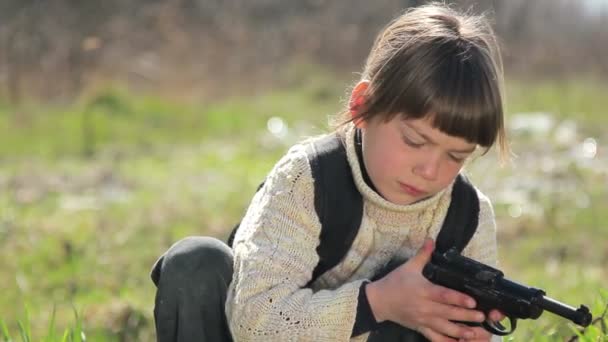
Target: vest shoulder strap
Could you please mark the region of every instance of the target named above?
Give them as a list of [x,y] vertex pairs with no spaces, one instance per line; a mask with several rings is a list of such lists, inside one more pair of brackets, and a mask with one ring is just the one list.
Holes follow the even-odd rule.
[[315,280],[321,275],[338,264],[343,258],[351,247],[360,227],[363,214],[363,199],[355,184],[342,139],[334,132],[313,142],[308,145],[308,153],[315,185],[315,208],[320,220],[321,225],[320,242],[317,248],[317,252],[319,256],[319,262],[314,270],[311,282]]
[[480,208],[479,201],[475,187],[470,182],[463,174],[459,174],[455,181],[452,192],[450,205],[441,229],[436,240],[436,250],[442,253],[455,246],[459,252],[462,252],[473,236],[477,228]]

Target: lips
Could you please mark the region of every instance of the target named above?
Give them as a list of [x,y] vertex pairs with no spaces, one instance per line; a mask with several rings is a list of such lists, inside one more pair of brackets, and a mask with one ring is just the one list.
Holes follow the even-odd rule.
[[399,182],[399,184],[402,190],[408,194],[412,196],[416,196],[416,197],[424,195],[425,193],[424,191],[410,185],[403,183]]

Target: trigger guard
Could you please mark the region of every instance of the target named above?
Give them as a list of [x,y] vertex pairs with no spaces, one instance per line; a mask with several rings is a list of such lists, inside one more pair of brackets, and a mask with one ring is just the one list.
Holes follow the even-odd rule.
[[487,320],[482,323],[482,326],[488,331],[495,335],[503,336],[511,334],[516,328],[517,319],[510,317],[508,317],[510,321],[511,327],[510,325],[511,330],[507,330],[500,322],[495,322]]

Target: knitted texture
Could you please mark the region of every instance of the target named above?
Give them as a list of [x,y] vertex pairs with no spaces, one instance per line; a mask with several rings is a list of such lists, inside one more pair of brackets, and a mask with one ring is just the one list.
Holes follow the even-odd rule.
[[[234,241],[234,273],[226,301],[226,312],[233,337],[237,341],[366,341],[367,334],[350,339],[356,315],[358,291],[363,280],[370,279],[392,259],[407,259],[414,255],[427,237],[436,238],[448,209],[452,190],[451,186],[425,200],[409,205],[398,205],[388,202],[371,189],[364,181],[354,145],[354,129],[352,125],[344,133],[348,161],[358,189],[363,196],[364,205],[361,226],[351,248],[340,263],[317,279],[310,288],[305,288],[319,259],[316,251],[319,241],[321,226],[314,207],[314,182],[306,152],[306,142],[293,146],[275,166],[267,178],[264,186],[255,195],[239,228]],[[462,254],[487,264],[496,266],[496,228],[490,200],[478,191],[480,202],[479,227]]]

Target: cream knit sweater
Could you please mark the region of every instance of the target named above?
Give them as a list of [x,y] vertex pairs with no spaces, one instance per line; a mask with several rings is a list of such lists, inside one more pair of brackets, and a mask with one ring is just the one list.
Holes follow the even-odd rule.
[[[393,258],[411,258],[421,246],[426,237],[436,238],[447,212],[451,196],[451,186],[430,198],[410,205],[398,205],[388,202],[371,189],[363,179],[354,144],[354,129],[351,125],[345,133],[347,156],[358,190],[363,194],[364,206],[361,226],[350,250],[341,262],[314,282],[312,288],[305,288],[318,261],[317,248],[321,226],[315,211],[313,178],[305,150],[306,142],[293,146],[275,166],[267,178],[264,187],[256,193],[240,226],[234,242],[234,275],[227,295],[226,312],[234,341],[366,341],[367,334],[350,339],[355,320],[359,288],[364,280],[369,279]],[[478,191],[480,202],[479,226],[463,254],[484,263],[495,266],[497,262],[496,231],[493,211],[489,199]]]

